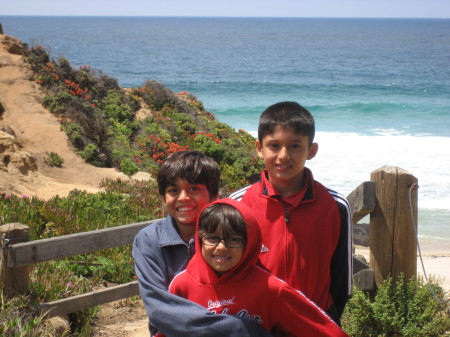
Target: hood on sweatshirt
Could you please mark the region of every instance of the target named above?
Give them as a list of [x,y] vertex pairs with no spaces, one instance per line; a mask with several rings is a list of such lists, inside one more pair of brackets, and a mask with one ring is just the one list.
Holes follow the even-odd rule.
[[186,268],[186,272],[192,276],[196,280],[203,284],[217,284],[215,283],[235,280],[239,280],[246,277],[246,272],[255,266],[257,262],[261,248],[261,234],[258,224],[249,207],[243,203],[235,200],[227,198],[217,200],[205,206],[202,210],[200,214],[209,206],[213,204],[224,204],[232,206],[239,211],[247,225],[247,240],[242,257],[238,264],[221,276],[218,275],[214,269],[209,266],[202,256],[202,245],[199,236],[199,217],[196,224],[195,249],[195,253]]

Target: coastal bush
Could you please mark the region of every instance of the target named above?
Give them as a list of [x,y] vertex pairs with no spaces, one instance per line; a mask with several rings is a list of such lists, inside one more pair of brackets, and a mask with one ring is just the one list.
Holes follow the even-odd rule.
[[48,165],[52,167],[56,167],[60,168],[64,162],[64,159],[58,154],[54,152],[49,152],[51,153],[47,153],[47,158],[46,156],[45,161],[47,164]]
[[117,134],[130,135],[134,134],[135,130],[136,132],[140,124],[136,120],[130,105],[126,100],[123,93],[119,91],[115,90],[109,90],[107,94],[103,100],[100,105],[105,116],[109,121],[113,127]]
[[152,109],[157,110],[161,110],[167,105],[175,109],[179,104],[178,99],[174,93],[158,81],[152,80],[147,80],[143,86],[133,91],[137,96],[141,97],[146,104]]
[[126,175],[131,176],[138,172],[139,170],[139,168],[132,160],[128,159],[123,159],[120,163],[120,167],[121,169]]
[[62,126],[66,133],[69,139],[76,149],[82,149],[84,142],[81,133],[82,133],[81,126],[77,123],[66,120],[65,120],[63,121],[62,122]]
[[64,114],[65,111],[70,104],[72,100],[72,96],[67,92],[60,92],[55,95],[49,96],[45,96],[42,101],[42,105],[48,109],[51,112],[55,114]]
[[80,156],[87,162],[95,166],[102,166],[102,160],[100,156],[100,152],[99,152],[97,147],[93,144],[88,144],[83,150],[79,152]]
[[162,136],[157,136],[153,134],[149,134],[137,137],[136,141],[137,151],[133,158],[135,162],[145,168],[159,167],[153,165],[159,165],[169,156],[173,153],[189,149],[189,146],[182,146],[178,144],[173,142],[169,134],[167,133],[162,133]]
[[448,313],[449,298],[435,280],[431,278],[430,284],[424,284],[422,279],[412,279],[408,281],[401,275],[395,282],[391,277],[387,278],[378,289],[373,300],[369,294],[356,289],[346,307],[342,322],[344,330],[354,337],[373,337],[377,336],[396,337],[436,337],[443,336],[450,328],[450,319]]
[[30,48],[30,49],[26,51],[25,59],[27,60],[30,65],[33,72],[33,73],[38,74],[42,72],[42,67],[47,64],[50,60],[50,56],[42,45],[37,45],[39,46],[34,46]]
[[209,156],[219,163],[222,161],[225,149],[221,144],[221,140],[215,137],[211,134],[198,134],[194,139],[195,144],[195,148],[199,151]]
[[[27,59],[30,63],[37,81],[47,91],[42,104],[58,117],[74,148],[87,162],[97,166],[114,167],[128,174],[137,169],[155,174],[163,160],[172,153],[188,149],[201,151],[215,159],[224,173],[221,186],[241,188],[259,178],[253,172],[261,168],[260,162],[254,151],[254,139],[243,130],[235,131],[229,126],[216,120],[213,114],[204,110],[203,104],[196,99],[194,95],[184,92],[176,94],[156,80],[147,80],[142,87],[124,90],[120,88],[116,80],[86,66],[81,66],[76,70],[72,69],[68,60],[63,57],[53,61],[41,45],[27,50]],[[142,106],[148,107],[152,113],[143,121],[136,119],[136,111]]]
[[[41,45],[27,50],[26,57],[30,64],[37,82],[45,89],[47,94],[42,103],[53,113],[60,115],[62,123],[66,120],[79,125],[75,138],[69,136],[75,148],[82,151],[89,144],[95,145],[101,155],[101,160],[95,162],[99,165],[107,166],[112,163],[111,145],[114,132],[114,121],[110,121],[110,114],[113,110],[110,99],[103,102],[111,94],[111,90],[121,91],[116,80],[104,75],[98,76],[95,72],[91,71],[89,66],[81,66],[79,70],[74,70],[67,59],[61,58],[56,61],[51,59]],[[125,101],[124,95],[116,94],[120,98],[115,101],[120,107],[120,112],[130,110],[129,104],[120,104],[120,100]],[[135,128],[133,120],[128,126],[120,123],[116,123],[120,131],[129,133],[130,128]],[[108,107],[104,112],[101,107]]]
[[185,113],[179,113],[175,111],[175,112],[171,114],[171,117],[176,124],[179,125],[182,130],[189,135],[193,135],[199,131],[198,125],[196,123],[193,117]]
[[113,133],[107,121],[103,117],[100,111],[90,107],[80,108],[70,107],[66,110],[65,115],[68,121],[78,124],[78,138],[76,143],[72,143],[76,150],[83,151],[88,144],[94,145],[98,154],[96,161],[89,161],[94,159],[88,156],[83,158],[90,163],[97,166],[108,166],[112,161],[112,150],[111,145],[113,142]]

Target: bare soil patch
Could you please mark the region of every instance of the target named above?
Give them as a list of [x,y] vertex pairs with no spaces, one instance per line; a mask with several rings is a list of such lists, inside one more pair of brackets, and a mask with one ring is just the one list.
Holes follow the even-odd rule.
[[123,300],[109,303],[101,306],[101,310],[97,315],[93,327],[93,336],[116,337],[123,337],[127,336],[134,337],[149,337],[148,320],[142,301]]

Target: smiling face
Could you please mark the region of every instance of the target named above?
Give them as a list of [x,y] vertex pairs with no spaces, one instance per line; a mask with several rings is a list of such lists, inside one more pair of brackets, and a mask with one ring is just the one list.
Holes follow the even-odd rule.
[[291,128],[284,128],[281,126],[277,126],[273,133],[267,135],[262,139],[262,143],[256,140],[256,149],[259,156],[264,160],[265,166],[268,172],[269,181],[285,196],[293,193],[299,190],[303,181],[303,173],[306,160],[312,159],[316,154],[318,150],[318,145],[314,143],[310,145],[308,136],[297,133]]
[[[243,255],[245,247],[245,244],[238,248],[231,248],[226,246],[224,240],[220,240],[218,244],[214,246],[202,243],[202,255],[207,264],[213,269],[220,275],[222,275],[236,266],[240,261]],[[242,236],[235,234],[231,234],[225,238],[228,240],[233,241],[245,240]],[[203,235],[208,237],[209,236],[217,238],[223,237],[223,234],[220,235],[218,231],[214,233],[204,233]]]
[[195,225],[198,215],[202,208],[212,201],[211,197],[206,186],[202,184],[193,184],[184,179],[178,178],[173,185],[169,185],[166,189],[163,198],[168,212],[175,220],[181,237],[186,241],[187,241],[195,235]]

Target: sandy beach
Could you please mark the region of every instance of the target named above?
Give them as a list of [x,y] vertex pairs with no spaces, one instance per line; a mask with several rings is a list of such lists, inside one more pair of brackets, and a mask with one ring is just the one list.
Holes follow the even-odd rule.
[[[426,273],[427,276],[433,276],[440,280],[442,287],[448,292],[450,292],[450,243],[444,243],[446,244],[434,245],[424,245],[420,247],[422,258],[420,260],[419,252],[417,258],[417,274],[422,276]],[[363,255],[369,263],[370,252],[368,247],[355,246],[355,253],[359,255]],[[426,270],[424,274],[423,268]],[[421,261],[421,260],[423,261],[423,267]]]

